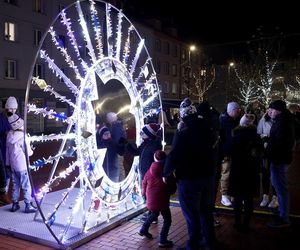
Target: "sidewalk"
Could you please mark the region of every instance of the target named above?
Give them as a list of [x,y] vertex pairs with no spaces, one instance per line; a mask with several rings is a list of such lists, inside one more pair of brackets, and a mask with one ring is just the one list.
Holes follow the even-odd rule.
[[[218,246],[216,250],[264,250],[268,249],[277,250],[289,250],[298,249],[297,245],[299,244],[298,240],[300,233],[300,218],[291,218],[292,224],[290,228],[286,228],[274,230],[267,227],[266,223],[271,220],[271,216],[264,214],[254,214],[252,222],[252,230],[248,233],[238,233],[233,228],[234,218],[231,209],[220,209],[218,218],[221,222],[221,226],[216,228],[216,234],[218,242]],[[158,247],[159,234],[162,224],[162,217],[159,218],[159,223],[151,225],[150,232],[154,235],[154,240],[149,240],[138,235],[137,233],[141,226],[140,215],[139,216],[100,236],[75,249],[80,250],[91,250],[95,249],[110,250],[121,249],[125,250],[138,249],[144,250],[151,249],[162,249]],[[173,249],[184,246],[187,239],[187,233],[185,221],[181,212],[181,208],[177,205],[171,207],[173,222],[170,231],[169,239],[173,241],[174,245]],[[54,248],[47,247],[37,244],[3,235],[0,235],[0,250],[49,250]]]

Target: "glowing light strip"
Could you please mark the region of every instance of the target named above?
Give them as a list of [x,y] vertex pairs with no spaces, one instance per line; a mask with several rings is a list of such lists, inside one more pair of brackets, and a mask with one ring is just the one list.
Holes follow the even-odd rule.
[[61,53],[65,59],[65,60],[68,64],[70,68],[74,70],[76,76],[76,80],[77,79],[81,80],[82,78],[77,67],[74,62],[71,58],[67,51],[67,48],[66,48],[62,46],[66,46],[61,44],[57,41],[61,38],[58,37],[53,29],[53,27],[50,27],[49,32],[50,33],[52,38],[52,42],[56,45],[56,47]]
[[144,39],[142,39],[139,43],[139,45],[135,54],[135,56],[130,67],[130,73],[132,76],[135,70],[136,66],[136,65],[141,53],[142,49],[144,45]]
[[[54,95],[54,97],[62,102],[64,102],[68,104],[74,108],[76,108],[76,106],[70,99],[66,99],[66,97],[61,95],[55,91],[53,89],[51,85],[47,85],[45,81],[41,79],[39,79],[35,77],[32,78],[32,83],[37,85],[46,92],[48,92],[51,94],[49,95]],[[40,84],[41,80],[43,85],[41,86]]]
[[95,36],[97,44],[96,47],[98,50],[98,55],[100,59],[104,57],[103,50],[102,36],[101,32],[102,28],[100,24],[100,22],[98,18],[98,14],[96,9],[95,7],[95,3],[93,0],[89,0],[90,4],[92,21],[93,28],[95,32]]
[[41,142],[57,140],[73,139],[77,136],[73,133],[64,134],[60,133],[62,134],[52,134],[48,135],[34,136],[30,136],[29,139],[30,142],[40,141]]
[[84,34],[84,38],[87,44],[86,45],[87,49],[88,47],[90,57],[91,57],[93,63],[96,63],[97,60],[95,54],[90,37],[86,23],[84,17],[81,7],[80,3],[78,0],[76,3],[77,10],[79,17],[79,22],[82,28],[83,34]]
[[117,31],[117,38],[116,47],[115,58],[118,60],[120,60],[120,51],[121,47],[122,33],[122,28],[123,14],[121,10],[120,11],[118,14],[118,18]]
[[78,44],[77,43],[76,39],[74,35],[74,32],[71,27],[72,26],[69,18],[66,17],[66,15],[65,10],[62,10],[61,15],[62,20],[61,21],[66,28],[68,32],[67,33],[67,34],[76,53],[77,57],[80,61],[83,68],[85,71],[88,67],[88,66],[82,58],[81,58]]
[[131,31],[135,28],[131,25],[128,30],[127,34],[127,38],[124,46],[123,53],[123,63],[125,67],[127,66],[128,58],[130,51],[130,35]]
[[106,19],[107,35],[107,43],[108,53],[108,57],[113,57],[113,45],[111,41],[112,39],[112,28],[111,13],[111,5],[107,3],[106,4]]
[[52,71],[56,73],[56,76],[59,76],[60,80],[62,78],[67,87],[71,90],[71,92],[75,94],[76,96],[78,93],[78,89],[70,80],[62,71],[54,62],[54,60],[50,59],[48,55],[46,54],[44,50],[41,50],[40,52],[41,58],[45,59],[45,60],[48,64],[48,66]]

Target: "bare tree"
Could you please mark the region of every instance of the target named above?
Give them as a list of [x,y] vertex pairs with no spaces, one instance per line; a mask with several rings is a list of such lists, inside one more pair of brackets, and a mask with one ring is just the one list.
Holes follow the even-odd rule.
[[207,92],[211,87],[215,80],[215,68],[212,66],[211,68],[207,67],[199,67],[196,72],[194,72],[192,76],[193,82],[193,87],[195,87],[196,93],[194,91],[193,95],[197,97],[199,103],[203,101],[205,96]]

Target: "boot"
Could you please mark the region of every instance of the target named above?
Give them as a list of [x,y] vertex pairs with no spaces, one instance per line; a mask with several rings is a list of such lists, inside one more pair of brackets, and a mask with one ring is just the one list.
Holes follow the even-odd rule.
[[34,213],[38,210],[36,209],[29,203],[24,203],[26,204],[25,207],[25,211],[23,212],[28,213]]
[[19,203],[17,202],[13,202],[13,203],[12,207],[10,211],[13,212],[14,212],[20,209]]

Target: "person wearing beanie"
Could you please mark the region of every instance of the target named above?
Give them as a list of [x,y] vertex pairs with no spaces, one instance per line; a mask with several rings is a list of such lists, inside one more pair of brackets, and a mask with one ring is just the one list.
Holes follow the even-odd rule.
[[228,155],[231,159],[230,171],[228,187],[228,195],[234,198],[233,206],[235,217],[235,222],[234,227],[239,231],[249,231],[251,217],[253,213],[253,198],[259,195],[259,171],[263,149],[263,144],[261,139],[257,132],[256,127],[253,123],[256,117],[252,114],[244,114],[240,120],[240,125],[232,130],[232,134],[233,136],[229,148]]
[[166,153],[161,150],[157,150],[154,154],[154,161],[145,175],[142,184],[142,195],[147,197],[146,200],[147,207],[149,211],[148,215],[139,231],[139,235],[144,236],[149,239],[153,238],[151,233],[149,233],[149,229],[152,222],[156,220],[161,213],[163,220],[163,225],[160,232],[159,247],[169,248],[173,246],[173,242],[167,239],[169,231],[172,221],[169,200],[170,200],[170,196],[176,192],[176,184],[175,179],[169,179],[167,183],[164,182],[162,177],[164,162],[166,157]]
[[144,125],[144,127],[142,129],[143,134],[144,138],[148,138],[147,137],[153,140],[156,138],[160,129],[160,125],[155,123],[151,123]]
[[32,200],[31,194],[32,190],[29,179],[27,169],[27,160],[25,152],[25,145],[29,157],[33,154],[33,152],[30,146],[26,141],[24,144],[24,122],[22,118],[15,114],[7,118],[10,124],[12,129],[8,133],[6,143],[6,165],[11,166],[13,187],[12,196],[13,206],[12,204],[11,212],[14,212],[20,209],[19,201],[20,195],[20,190],[23,190],[25,206],[25,213],[33,213],[37,211],[31,204]]
[[228,185],[230,170],[230,158],[228,155],[228,150],[231,143],[232,137],[232,130],[239,125],[241,110],[239,105],[235,102],[228,102],[226,112],[222,113],[220,117],[220,144],[221,158],[223,159],[221,169],[220,185],[221,199],[221,204],[225,206],[232,206],[231,200],[227,193],[228,189]]
[[197,115],[197,110],[195,106],[190,99],[191,98],[186,98],[181,102],[180,107],[180,116],[182,120],[187,119],[191,116],[193,116]]
[[288,227],[290,225],[289,218],[289,198],[288,183],[287,179],[288,169],[293,159],[293,149],[295,142],[295,133],[293,124],[293,120],[291,114],[286,107],[286,103],[282,100],[276,100],[271,102],[269,106],[270,112],[270,116],[273,121],[273,124],[270,131],[270,137],[266,149],[266,153],[268,158],[270,162],[271,180],[272,184],[276,191],[278,197],[279,205],[279,216],[275,218],[275,220],[269,223],[268,222],[268,226],[274,228]]
[[[109,129],[111,134],[111,138],[116,146],[119,142],[120,138],[126,138],[126,133],[123,124],[123,122],[119,119],[117,114],[113,112],[108,112],[106,115],[107,122],[108,122],[107,126]],[[111,152],[111,164],[113,164],[112,168],[114,169],[118,169],[119,175],[118,181],[123,181],[121,180],[125,179],[124,160],[123,154],[121,155],[117,153],[117,150],[115,153]]]
[[124,150],[125,150],[124,146],[120,144],[115,142],[112,138],[111,133],[108,127],[104,126],[103,126],[97,130],[96,135],[97,147],[100,148],[105,148],[107,149],[105,157],[103,163],[103,168],[107,176],[114,182],[119,182],[120,169],[118,165],[118,161],[117,163],[115,162],[116,158],[115,156],[116,154],[121,156],[124,154]]
[[[178,188],[178,195],[181,208],[187,224],[189,237],[186,247],[188,249],[212,248],[215,243],[215,233],[213,212],[214,210],[214,180],[215,170],[213,166],[214,162],[213,155],[213,136],[211,128],[205,120],[198,117],[197,110],[188,97],[182,101],[180,108],[180,116],[184,123],[184,128],[175,132],[172,144],[172,148],[167,157],[164,167],[163,177],[166,179],[174,174],[176,176]],[[200,238],[203,245],[200,245]]]
[[18,104],[16,98],[12,96],[10,96],[7,100],[5,106],[5,110],[6,108],[7,112],[11,112],[11,113],[15,114],[17,109],[18,109]]

